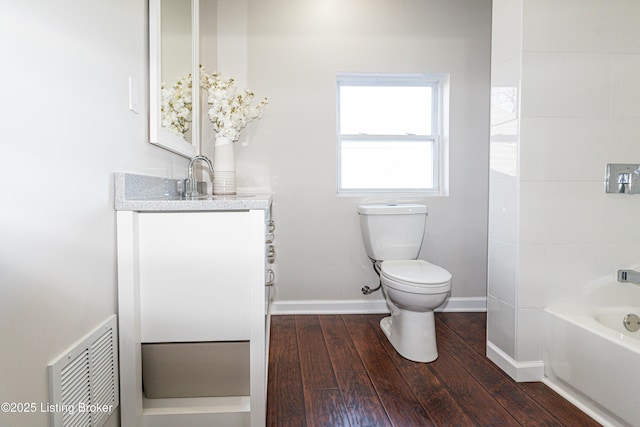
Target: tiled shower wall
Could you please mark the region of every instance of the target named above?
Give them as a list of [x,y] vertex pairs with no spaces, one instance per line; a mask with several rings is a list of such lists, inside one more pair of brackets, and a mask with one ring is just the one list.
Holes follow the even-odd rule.
[[640,163],[640,11],[640,3],[632,0],[601,1],[589,0],[555,2],[548,0],[495,0],[494,4],[493,27],[491,160],[489,232],[488,340],[517,363],[542,360],[541,309],[557,301],[576,298],[585,292],[588,284],[607,275],[614,281],[616,269],[640,263],[640,196],[604,194],[604,171],[607,163]]

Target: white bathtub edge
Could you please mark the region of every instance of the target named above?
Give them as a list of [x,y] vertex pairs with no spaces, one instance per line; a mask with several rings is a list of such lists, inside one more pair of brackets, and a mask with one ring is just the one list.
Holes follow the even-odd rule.
[[585,402],[586,397],[582,395],[577,395],[567,388],[558,382],[547,377],[543,377],[542,382],[566,400],[571,403],[579,409],[604,427],[625,427],[624,425],[612,419],[604,413],[596,410],[591,406],[589,406],[592,402]]
[[[640,426],[640,418],[636,409],[640,401],[636,392],[638,375],[635,369],[640,352],[640,346],[637,339],[624,336],[610,328],[598,322],[593,316],[582,313],[564,313],[558,310],[546,309],[545,326],[544,360],[546,368],[544,383],[591,417],[606,427],[623,427]],[[584,358],[587,353],[598,355],[594,358]],[[621,394],[628,397],[629,401],[619,399]]]
[[487,340],[486,352],[486,356],[501,369],[517,382],[522,382],[541,381],[544,377],[544,365],[543,361],[517,362],[512,358],[491,342]]

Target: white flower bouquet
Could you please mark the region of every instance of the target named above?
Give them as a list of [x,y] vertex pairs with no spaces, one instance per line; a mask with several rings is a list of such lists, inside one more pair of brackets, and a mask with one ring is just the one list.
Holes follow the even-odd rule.
[[248,89],[242,91],[238,90],[232,78],[225,80],[216,72],[210,75],[208,75],[201,66],[200,79],[201,77],[201,87],[207,92],[208,116],[217,135],[229,138],[233,141],[237,141],[240,136],[240,131],[250,122],[261,117],[264,108],[269,101],[266,97],[255,106],[251,105],[255,94]]
[[[254,94],[248,89],[238,90],[233,79],[223,79],[219,73],[208,74],[202,66],[200,66],[200,86],[207,94],[208,109],[207,114],[217,135],[229,138],[232,142],[239,139],[241,130],[250,122],[261,117],[264,108],[269,101],[266,97],[256,105],[252,105]],[[180,80],[169,89],[162,83],[162,101],[161,105],[162,121],[162,126],[178,136],[183,136],[189,129],[192,112],[192,77],[190,73],[188,76]]]
[[188,76],[178,80],[172,87],[167,88],[164,82],[161,85],[161,114],[162,126],[172,133],[178,136],[183,137],[190,128],[190,124],[192,120],[192,78],[190,73]]

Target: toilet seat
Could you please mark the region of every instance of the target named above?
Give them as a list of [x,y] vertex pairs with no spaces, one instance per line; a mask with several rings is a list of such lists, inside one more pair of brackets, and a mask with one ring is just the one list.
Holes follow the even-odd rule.
[[444,293],[449,291],[451,287],[451,280],[452,276],[448,271],[441,267],[422,260],[388,260],[381,263],[381,277],[386,285],[401,291],[416,293]]

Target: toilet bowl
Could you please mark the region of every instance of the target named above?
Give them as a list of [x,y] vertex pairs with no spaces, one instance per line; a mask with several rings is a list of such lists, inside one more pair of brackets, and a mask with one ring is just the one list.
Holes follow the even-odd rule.
[[382,329],[389,341],[400,355],[410,360],[424,363],[433,361],[438,357],[435,330],[434,314],[433,310],[445,302],[451,290],[451,275],[447,270],[422,260],[402,260],[400,261],[383,261],[381,267],[381,280],[383,292],[391,315],[382,319],[380,323]]
[[423,260],[417,259],[423,240],[427,211],[426,206],[417,204],[391,204],[389,205],[360,205],[357,210],[360,215],[362,236],[367,254],[379,267],[380,279],[383,293],[391,315],[382,319],[380,325],[386,337],[399,354],[407,359],[418,362],[431,362],[438,357],[435,331],[434,310],[445,302],[450,293],[452,276],[448,271],[441,267]]

